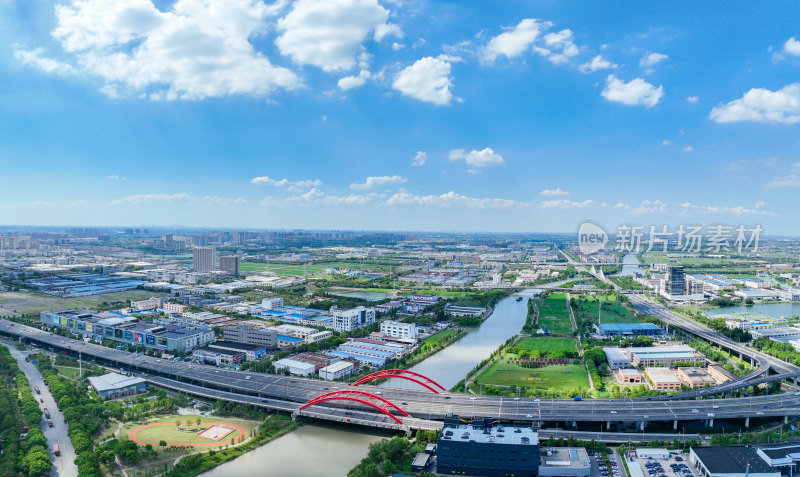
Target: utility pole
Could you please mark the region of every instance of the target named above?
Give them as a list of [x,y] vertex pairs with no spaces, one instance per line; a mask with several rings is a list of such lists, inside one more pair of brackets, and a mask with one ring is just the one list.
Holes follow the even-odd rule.
[[81,358],[82,354],[80,350],[79,351],[79,379],[82,378],[82,362]]

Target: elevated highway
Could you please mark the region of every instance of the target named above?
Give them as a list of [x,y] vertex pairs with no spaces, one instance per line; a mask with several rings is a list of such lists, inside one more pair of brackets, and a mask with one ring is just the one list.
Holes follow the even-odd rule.
[[[362,385],[356,388],[348,384],[293,377],[228,370],[188,363],[167,361],[54,335],[41,330],[0,319],[0,333],[34,342],[47,347],[92,359],[101,364],[143,377],[156,385],[208,398],[246,403],[265,408],[280,410],[322,419],[393,428],[433,428],[449,413],[465,417],[480,416],[512,421],[539,423],[558,423],[595,422],[609,428],[612,422],[637,422],[643,430],[647,423],[656,421],[673,422],[676,430],[680,421],[701,420],[713,425],[714,419],[745,419],[748,425],[750,418],[787,417],[800,414],[800,393],[785,393],[778,395],[696,400],[660,400],[653,398],[625,399],[591,399],[583,400],[514,398],[464,395],[444,392],[437,394],[427,391],[380,388]],[[357,403],[330,401],[300,411],[300,407],[321,394],[348,389],[370,390],[395,404],[410,416],[399,425],[390,418]]]

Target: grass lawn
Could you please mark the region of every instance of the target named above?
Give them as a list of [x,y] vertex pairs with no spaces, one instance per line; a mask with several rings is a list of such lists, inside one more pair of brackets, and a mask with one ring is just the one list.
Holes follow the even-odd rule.
[[153,296],[168,296],[167,294],[143,290],[132,290],[128,291],[81,297],[64,298],[47,295],[42,293],[26,291],[12,292],[0,292],[0,307],[12,311],[23,314],[59,309],[73,308],[82,309],[80,308],[94,309],[105,302],[109,303],[117,301],[148,299]]
[[[256,426],[258,422],[218,417],[208,417],[198,416],[202,419],[199,427],[196,423],[197,415],[179,415],[140,423],[126,424],[121,431],[120,436],[130,436],[131,431],[143,425],[152,424],[168,424],[148,427],[140,429],[135,433],[135,438],[144,442],[157,444],[162,440],[172,443],[176,443],[188,446],[196,445],[198,447],[213,447],[217,445],[228,444],[232,439],[238,442],[239,436],[243,434],[238,429],[218,441],[203,438],[196,435],[203,429],[210,427],[210,423],[229,423],[241,427],[244,431],[245,438],[249,437],[250,433]],[[176,419],[181,421],[180,427],[175,425]],[[192,420],[191,424],[187,425],[186,420]]]
[[497,360],[474,380],[473,384],[508,386],[517,386],[544,390],[563,391],[581,388],[585,390],[589,388],[589,381],[585,366],[581,364],[544,366],[546,367],[532,369],[506,363],[507,359],[516,357],[516,355],[507,353]]
[[553,293],[542,300],[536,302],[539,312],[538,327],[548,329],[551,333],[562,334],[568,334],[572,332],[572,327],[566,305],[566,295],[563,293]]
[[521,350],[554,352],[563,351],[577,351],[575,339],[565,338],[527,338],[522,340],[515,346]]
[[447,338],[452,335],[459,331],[456,329],[445,329],[430,336],[424,339],[424,344],[430,344],[437,343],[442,340]]
[[637,323],[642,322],[635,318],[631,309],[620,303],[616,302],[615,296],[596,296],[585,296],[575,297],[576,304],[573,308],[577,322],[588,321],[592,323],[597,323],[598,319],[598,299],[602,298],[602,306],[600,319],[602,323],[607,324],[630,323]]
[[[54,366],[58,370],[58,374],[67,378],[73,380],[77,379],[79,375],[79,368],[60,366]],[[84,376],[86,371],[89,368],[84,368]]]

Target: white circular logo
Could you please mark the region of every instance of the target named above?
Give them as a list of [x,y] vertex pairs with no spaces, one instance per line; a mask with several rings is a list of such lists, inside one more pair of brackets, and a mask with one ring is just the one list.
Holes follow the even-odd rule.
[[585,222],[580,227],[578,233],[578,246],[580,251],[584,254],[591,254],[603,249],[608,242],[608,235],[603,228],[593,223]]

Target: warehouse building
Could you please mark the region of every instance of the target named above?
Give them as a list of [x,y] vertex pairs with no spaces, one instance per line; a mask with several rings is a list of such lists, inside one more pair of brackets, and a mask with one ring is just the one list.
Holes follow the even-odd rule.
[[614,373],[618,382],[622,384],[641,384],[644,380],[642,373],[638,369],[632,368],[620,368]]
[[631,363],[635,366],[643,366],[648,367],[657,366],[670,367],[676,363],[681,362],[693,362],[702,361],[706,358],[687,345],[676,345],[672,346],[657,346],[633,348],[629,348],[625,350],[630,358]]
[[263,346],[227,341],[217,341],[207,344],[209,348],[242,353],[248,362],[256,361],[264,358],[266,354],[266,350]]
[[606,324],[594,325],[598,334],[609,337],[622,336],[630,337],[635,336],[655,336],[665,334],[664,330],[663,330],[656,325],[651,323],[622,323],[618,324]]
[[438,441],[437,472],[441,474],[451,474],[495,477],[512,475],[517,476],[538,476],[540,459],[538,432],[528,427],[517,427],[498,425],[493,425],[491,418],[476,419],[470,424],[462,424],[457,417],[445,419],[442,433]]
[[91,385],[103,400],[116,399],[122,398],[145,392],[147,384],[146,380],[141,378],[122,375],[117,373],[109,373],[102,376],[95,376],[87,378]]
[[781,473],[773,468],[760,456],[755,448],[747,446],[720,446],[716,447],[690,447],[689,463],[700,473],[701,477],[780,477]]
[[322,379],[329,380],[335,380],[345,378],[354,372],[356,366],[352,362],[342,360],[322,368],[319,371],[319,375]]
[[274,363],[276,370],[285,369],[291,374],[301,376],[309,376],[315,373],[315,366],[313,363],[309,363],[302,361],[289,358],[284,358]]
[[711,374],[704,369],[693,367],[686,368],[679,368],[677,371],[678,378],[687,386],[691,388],[703,387],[716,385],[718,383]]
[[674,390],[680,390],[682,382],[673,372],[670,368],[649,367],[645,368],[645,372],[652,389],[665,391]]
[[768,448],[761,448],[756,450],[758,454],[767,464],[776,469],[782,470],[785,473],[792,475],[797,471],[797,465],[800,460],[800,446],[794,445],[792,446],[784,446]]
[[603,350],[605,354],[608,365],[611,370],[614,370],[620,368],[629,367],[630,363],[629,358],[624,354],[620,348],[616,347],[604,347]]

